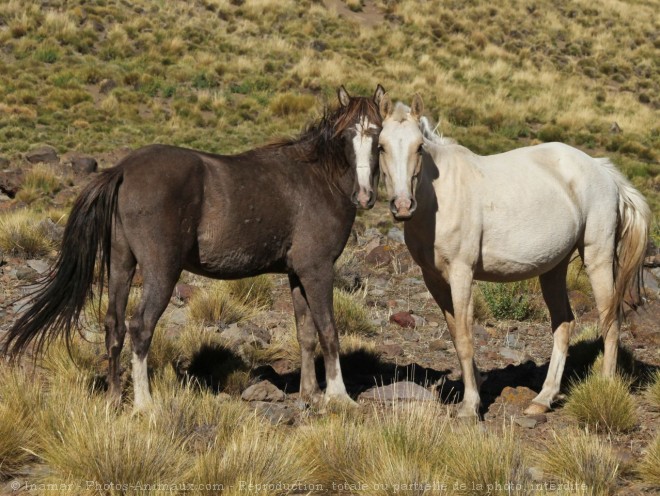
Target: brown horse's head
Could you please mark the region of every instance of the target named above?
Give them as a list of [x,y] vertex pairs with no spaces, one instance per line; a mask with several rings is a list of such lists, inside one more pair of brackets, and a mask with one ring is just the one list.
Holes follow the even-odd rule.
[[382,120],[379,113],[379,104],[385,92],[383,88],[379,83],[372,98],[360,97],[351,97],[343,86],[339,88],[338,95],[340,106],[338,110],[338,118],[335,123],[335,136],[341,136],[344,144],[344,151],[347,162],[355,171],[355,180],[351,200],[358,207],[369,209],[375,204],[378,186],[379,173],[378,164],[378,137],[382,128]]

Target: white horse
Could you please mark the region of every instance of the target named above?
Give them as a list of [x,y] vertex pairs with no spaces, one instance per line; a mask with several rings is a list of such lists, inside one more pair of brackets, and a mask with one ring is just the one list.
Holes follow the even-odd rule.
[[457,144],[446,144],[430,130],[423,114],[422,100],[416,95],[410,108],[399,103],[395,107],[387,95],[379,103],[384,126],[380,135],[380,165],[390,200],[390,209],[397,220],[405,220],[405,241],[416,263],[421,267],[426,285],[443,312],[461,365],[465,391],[457,416],[468,417],[478,415],[480,376],[475,363],[472,330],[472,280],[511,282],[539,276],[543,296],[550,313],[554,344],[547,376],[542,389],[524,413],[533,414],[548,411],[559,390],[571,333],[575,323],[567,295],[566,274],[571,255],[578,250],[588,273],[599,313],[601,330],[605,346],[603,375],[610,377],[615,374],[619,331],[624,295],[631,289],[641,266],[647,242],[651,212],[642,195],[634,189],[608,159],[591,157],[575,148],[559,143],[547,143],[489,156],[480,156]]

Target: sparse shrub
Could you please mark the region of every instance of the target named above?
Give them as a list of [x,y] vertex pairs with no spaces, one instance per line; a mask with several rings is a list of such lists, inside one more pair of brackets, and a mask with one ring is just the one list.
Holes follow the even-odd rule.
[[222,281],[213,281],[209,287],[195,293],[191,298],[188,305],[190,317],[193,322],[204,325],[225,324],[230,324],[238,322],[247,318],[253,314],[256,309],[248,307],[232,296],[226,284]]
[[316,100],[315,96],[304,94],[301,95],[297,94],[286,93],[277,95],[271,102],[269,106],[272,113],[277,116],[286,116],[306,113],[315,108],[316,104]]
[[582,424],[596,429],[617,432],[626,432],[634,428],[637,422],[636,405],[629,391],[630,382],[618,375],[613,378],[607,378],[597,373],[592,372],[584,381],[572,384],[565,408],[567,412]]
[[27,258],[37,257],[46,255],[54,248],[54,244],[46,231],[46,227],[41,222],[42,219],[34,213],[28,210],[15,210],[17,211],[7,213],[0,215],[0,251],[10,254]]
[[273,283],[270,276],[265,274],[254,277],[250,277],[236,280],[225,281],[228,292],[239,301],[246,305],[251,305],[262,308],[267,308],[271,306],[273,302]]
[[447,476],[455,484],[465,484],[467,488],[465,494],[484,494],[489,486],[498,485],[502,487],[512,487],[508,494],[525,494],[528,477],[526,473],[526,465],[523,451],[511,428],[506,428],[501,432],[496,432],[485,430],[478,426],[462,426],[453,431],[445,440],[444,461],[447,466]]
[[364,284],[361,275],[361,262],[354,252],[346,248],[339,259],[335,262],[334,269],[334,286],[339,289],[349,292],[353,292],[363,288]]
[[367,311],[357,294],[353,293],[349,293],[335,288],[333,291],[333,300],[335,321],[338,331],[343,334],[354,333],[352,334],[373,335],[375,331],[369,319]]
[[62,186],[62,181],[55,172],[52,167],[44,164],[36,164],[26,174],[22,184],[22,188],[29,188],[37,190],[40,193],[44,195],[51,195],[59,191]]
[[149,417],[137,417],[118,411],[111,407],[104,397],[88,390],[84,383],[56,388],[50,395],[45,408],[40,414],[37,454],[46,465],[47,469],[37,477],[40,483],[73,482],[72,494],[80,494],[80,487],[93,494],[104,490],[89,489],[86,480],[102,484],[112,481],[116,482],[139,481],[143,484],[171,484],[180,482],[181,474],[186,472],[190,464],[190,456],[185,450],[184,440],[171,428],[158,429]]
[[489,319],[493,317],[489,306],[482,292],[480,283],[473,286],[473,292],[472,296],[473,300],[473,317],[479,322],[485,322]]
[[649,385],[647,391],[647,395],[650,401],[658,408],[660,408],[660,370],[656,370],[652,375],[650,379]]
[[560,142],[565,140],[565,132],[563,128],[557,125],[553,124],[547,124],[540,129],[537,135],[538,139],[545,142]]
[[0,480],[17,475],[33,457],[29,450],[33,449],[35,444],[35,414],[42,406],[43,393],[40,382],[27,372],[19,368],[10,368],[4,364],[0,364],[0,425]]
[[584,485],[588,488],[584,493],[603,496],[611,494],[616,485],[619,471],[619,462],[610,445],[604,442],[597,436],[588,432],[574,429],[569,429],[558,433],[553,430],[553,440],[545,443],[542,449],[538,453],[538,457],[544,472],[558,481],[576,484],[580,486]]
[[652,442],[647,446],[645,454],[638,467],[638,473],[642,476],[644,483],[656,488],[660,488],[660,434],[658,434]]
[[530,300],[527,281],[510,283],[499,283],[481,282],[478,284],[480,290],[492,316],[497,319],[525,320],[533,316],[536,310],[531,298]]

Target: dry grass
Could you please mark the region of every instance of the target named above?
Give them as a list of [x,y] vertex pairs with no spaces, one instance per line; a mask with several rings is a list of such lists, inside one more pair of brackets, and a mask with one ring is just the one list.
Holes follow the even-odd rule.
[[375,334],[375,329],[371,323],[365,306],[361,297],[358,293],[350,293],[340,289],[335,288],[333,291],[333,302],[335,322],[337,328],[340,334],[355,334],[368,336]]
[[269,308],[273,302],[273,284],[271,276],[266,274],[258,276],[228,281],[224,281],[227,290],[232,296],[245,305],[257,307],[260,309]]
[[[598,436],[582,430],[568,430],[557,433],[553,430],[553,439],[545,443],[542,449],[538,451],[537,457],[545,473],[559,482],[576,484],[580,487],[579,494],[610,495],[616,486],[619,472],[619,462],[610,445],[601,440]],[[583,484],[587,488],[582,488]]]
[[626,432],[634,428],[637,423],[637,413],[635,401],[629,391],[630,381],[618,375],[613,378],[606,378],[596,372],[591,372],[584,381],[572,384],[566,405],[565,410],[582,424],[601,431]]
[[0,215],[0,251],[22,257],[27,258],[42,256],[49,254],[54,247],[54,243],[48,235],[46,228],[42,223],[43,217],[29,210],[17,210]]
[[208,287],[195,293],[191,298],[188,304],[189,315],[192,321],[197,324],[206,325],[224,325],[238,322],[255,315],[258,309],[246,305],[232,295],[227,285],[224,281],[213,281]]
[[646,394],[648,398],[655,406],[660,409],[660,370],[656,370],[650,378],[648,387],[646,391]]
[[658,434],[647,447],[645,454],[638,467],[638,471],[641,476],[644,483],[657,489],[660,489],[660,434]]
[[44,197],[48,197],[53,195],[60,190],[63,184],[62,181],[53,168],[44,164],[37,164],[30,169],[25,175],[21,187],[16,196],[17,200],[30,204],[39,199]]

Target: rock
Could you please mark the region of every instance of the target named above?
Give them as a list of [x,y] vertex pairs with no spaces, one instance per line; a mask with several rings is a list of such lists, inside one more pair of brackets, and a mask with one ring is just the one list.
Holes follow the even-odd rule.
[[16,268],[15,276],[18,280],[23,281],[31,281],[35,279],[36,275],[35,270],[29,267],[25,267],[21,266]]
[[394,314],[390,316],[389,321],[398,325],[403,328],[414,328],[416,324],[414,318],[410,312],[404,312],[399,312]]
[[509,360],[516,362],[523,362],[527,357],[526,353],[522,351],[509,348],[505,347],[500,347],[499,352],[501,356]]
[[270,334],[266,331],[261,329],[256,326],[249,326],[243,327],[235,323],[230,325],[222,331],[220,336],[227,341],[230,348],[235,348],[245,344],[249,344],[264,349],[270,340]]
[[391,401],[399,400],[428,401],[434,401],[436,398],[435,394],[423,387],[413,382],[407,381],[393,383],[385,386],[374,387],[360,394],[358,398],[364,400]]
[[244,390],[240,397],[245,401],[257,401],[280,402],[285,399],[286,394],[269,381],[264,380],[253,385]]
[[71,160],[71,165],[74,172],[84,174],[88,174],[96,172],[98,169],[98,164],[96,159],[92,157],[73,157]]
[[404,354],[404,350],[402,346],[398,344],[394,343],[385,343],[380,345],[375,348],[378,352],[392,357],[401,356]]
[[45,146],[41,146],[29,151],[25,155],[25,159],[29,162],[34,164],[39,163],[45,163],[54,164],[59,163],[59,159],[56,149],[50,146],[46,145]]
[[324,42],[320,40],[313,40],[310,44],[310,48],[318,52],[322,52],[326,50],[328,45]]
[[507,334],[504,339],[504,346],[508,348],[515,349],[519,350],[525,348],[525,343],[521,340],[519,335],[513,334]]
[[501,394],[499,397],[503,403],[507,404],[507,405],[516,407],[522,410],[527,407],[532,400],[537,396],[537,393],[526,387],[520,386],[515,388],[508,386],[503,389]]
[[60,244],[63,238],[65,227],[64,225],[57,224],[50,219],[51,218],[47,218],[39,222],[38,226],[39,230],[43,232],[47,237],[57,244]]
[[290,360],[286,359],[280,359],[275,361],[270,364],[273,370],[279,375],[284,375],[292,372],[297,369],[296,365]]
[[532,429],[541,424],[547,422],[547,416],[544,414],[538,414],[536,415],[524,416],[515,418],[514,421],[516,424],[524,428]]
[[653,268],[660,267],[660,254],[656,254],[651,256],[647,256],[644,261],[644,266],[649,268]]
[[101,81],[99,88],[100,93],[105,94],[109,93],[110,92],[115,88],[117,87],[117,83],[114,80],[110,79],[105,79]]
[[532,466],[527,469],[527,472],[531,480],[537,482],[544,481],[544,473],[542,469],[540,467]]
[[49,271],[50,265],[46,261],[39,259],[32,259],[25,261],[27,265],[41,275]]
[[610,133],[615,134],[619,134],[623,131],[622,130],[618,124],[617,122],[613,122],[610,127]]
[[415,322],[415,326],[418,327],[420,327],[426,325],[426,320],[421,316],[415,314],[411,314]]
[[197,287],[184,283],[178,283],[175,287],[173,293],[173,297],[177,298],[181,300],[186,303],[187,303],[194,294],[199,290]]
[[390,247],[386,245],[379,245],[369,251],[365,259],[366,263],[373,266],[381,266],[389,264],[392,260],[392,256],[390,252]]
[[258,401],[254,403],[256,413],[268,419],[272,425],[292,425],[296,418],[296,408],[289,405]]
[[437,339],[432,341],[429,343],[429,350],[432,351],[442,351],[447,350],[448,347],[446,341],[441,339]]
[[369,293],[370,296],[379,297],[383,296],[385,295],[385,291],[381,289],[379,289],[375,288],[377,289],[372,289]]
[[405,243],[403,231],[399,228],[397,227],[393,227],[388,231],[387,235],[388,239],[392,240],[398,243],[403,244]]
[[19,169],[15,170],[4,171],[0,172],[0,193],[4,194],[10,198],[14,198],[16,194],[21,187],[23,179],[23,172]]
[[184,326],[188,321],[189,316],[188,311],[182,308],[173,308],[170,312],[166,314],[167,322],[172,325],[177,326]]

